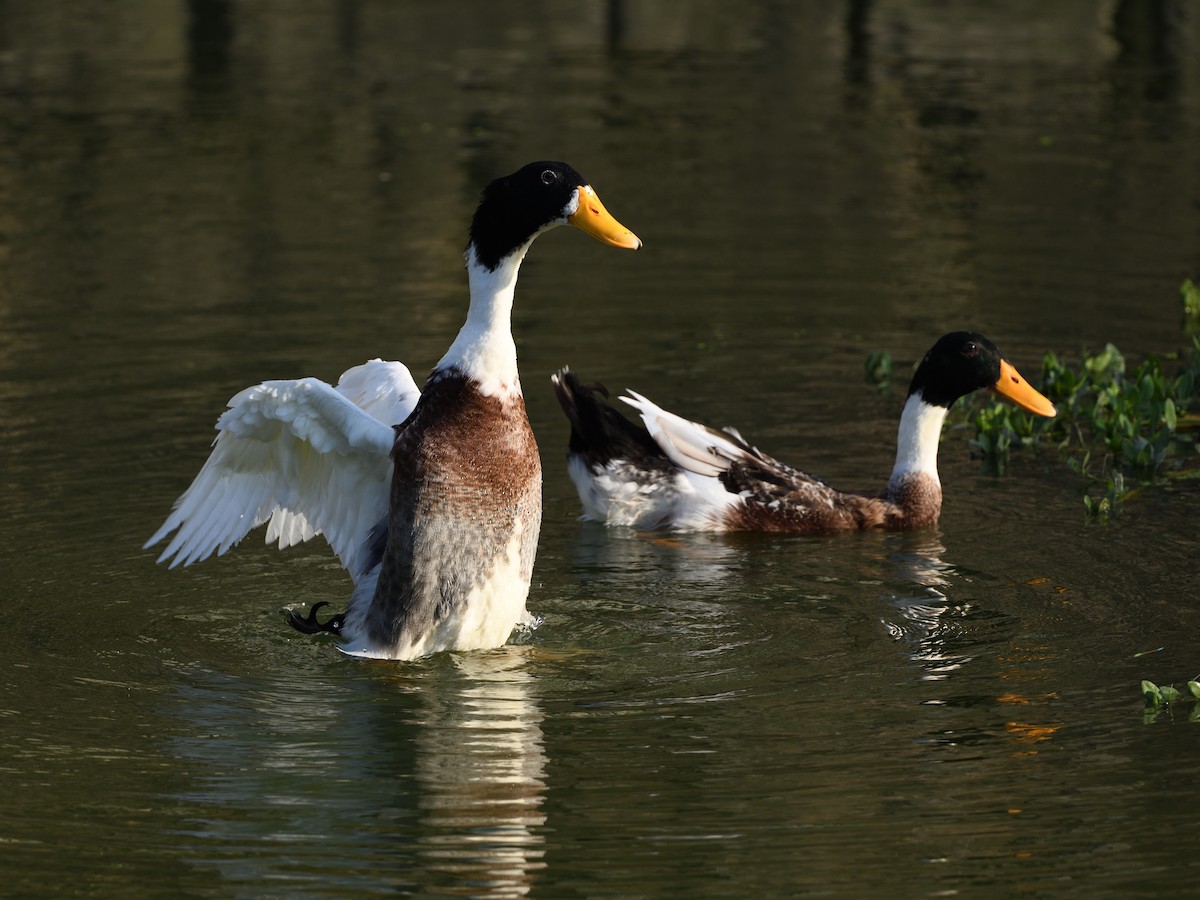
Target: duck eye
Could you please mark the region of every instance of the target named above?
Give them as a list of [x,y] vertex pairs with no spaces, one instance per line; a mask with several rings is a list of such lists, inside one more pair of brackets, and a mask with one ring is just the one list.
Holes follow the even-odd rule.
[[555,183],[558,179],[558,175],[552,170],[543,170],[541,174],[541,179],[543,183],[549,185]]
[[968,357],[974,357],[978,355],[978,348],[975,342],[969,341],[963,345],[963,354]]

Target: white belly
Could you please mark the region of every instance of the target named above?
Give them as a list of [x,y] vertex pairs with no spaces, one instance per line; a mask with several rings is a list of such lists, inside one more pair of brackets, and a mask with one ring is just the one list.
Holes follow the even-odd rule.
[[[465,603],[459,603],[447,616],[424,633],[395,648],[385,649],[373,645],[362,635],[347,634],[349,641],[340,648],[347,654],[364,657],[410,660],[446,650],[496,649],[505,643],[517,625],[528,620],[525,604],[531,582],[522,574],[521,553],[526,525],[518,522],[502,552],[496,556],[488,574],[468,595]],[[364,585],[359,588],[373,591],[373,585]]]

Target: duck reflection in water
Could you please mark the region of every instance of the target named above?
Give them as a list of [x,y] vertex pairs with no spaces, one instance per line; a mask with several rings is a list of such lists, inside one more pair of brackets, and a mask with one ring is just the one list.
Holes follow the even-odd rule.
[[916,589],[910,594],[894,594],[887,598],[898,614],[898,620],[881,619],[890,636],[909,645],[910,658],[922,667],[921,681],[949,683],[967,677],[969,669],[982,667],[988,671],[971,673],[976,678],[982,677],[988,688],[982,691],[959,685],[954,692],[924,699],[925,706],[995,708],[1003,719],[1002,723],[946,730],[942,721],[928,742],[941,748],[992,739],[1001,729],[1016,756],[1036,755],[1038,745],[1053,738],[1062,724],[1037,715],[1037,710],[1057,699],[1052,692],[1037,691],[1038,671],[1056,650],[1033,638],[1018,620],[973,601],[954,599],[963,584],[974,579],[943,559],[946,550],[938,534],[912,534],[888,536],[895,546],[888,555],[899,575]]
[[635,576],[641,584],[658,580],[674,584],[682,583],[697,587],[716,587],[739,575],[745,557],[731,538],[706,534],[612,531],[586,522],[580,529],[572,551],[579,577],[585,581],[612,579],[626,583]]
[[192,775],[192,788],[167,799],[189,810],[181,857],[228,886],[277,882],[303,893],[309,886],[340,895],[385,888],[406,892],[494,897],[524,896],[531,891],[543,863],[547,758],[528,647],[512,646],[489,652],[441,655],[411,671],[364,665],[361,676],[347,679],[343,668],[325,677],[273,679],[234,677],[204,669],[183,672],[186,683],[172,701],[171,715],[184,723],[169,747]]
[[542,713],[530,690],[533,677],[526,667],[528,648],[508,647],[489,653],[456,654],[451,657],[462,679],[454,692],[430,692],[430,714],[416,735],[418,754],[414,773],[420,788],[421,828],[417,844],[431,871],[451,879],[441,887],[452,894],[469,889],[472,896],[523,896],[531,890],[536,872],[544,868],[543,804],[546,787],[546,762],[541,725]]
[[945,549],[938,534],[920,533],[906,533],[890,538],[892,545],[888,557],[900,578],[910,583],[914,591],[910,594],[895,594],[887,597],[900,618],[895,622],[883,617],[882,623],[892,638],[909,643],[911,659],[921,664],[925,680],[940,680],[970,661],[970,656],[953,652],[949,646],[956,632],[948,620],[967,617],[972,609],[970,601],[952,601],[946,593],[954,574],[954,568],[942,559]]

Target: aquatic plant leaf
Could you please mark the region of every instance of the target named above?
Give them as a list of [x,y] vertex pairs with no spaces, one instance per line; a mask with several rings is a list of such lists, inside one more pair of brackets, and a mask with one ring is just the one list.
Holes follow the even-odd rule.
[[1195,284],[1191,279],[1185,279],[1180,288],[1180,292],[1183,302],[1185,314],[1189,319],[1200,319],[1200,285]]
[[1159,688],[1154,682],[1147,680],[1142,680],[1141,685],[1141,690],[1147,706],[1152,706],[1156,708],[1162,705],[1163,701],[1162,693]]
[[873,384],[882,391],[886,389],[891,379],[892,371],[892,359],[889,351],[877,351],[869,354],[865,364],[865,371],[868,382]]

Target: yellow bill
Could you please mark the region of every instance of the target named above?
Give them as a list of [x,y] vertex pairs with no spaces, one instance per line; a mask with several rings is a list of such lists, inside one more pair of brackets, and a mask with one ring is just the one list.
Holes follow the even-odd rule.
[[1010,363],[1002,359],[1000,363],[1001,375],[991,389],[1008,399],[1020,407],[1032,413],[1048,417],[1056,417],[1056,409],[1051,401],[1031,386]]
[[568,217],[568,222],[605,244],[616,247],[637,250],[642,246],[642,241],[628,229],[622,225],[607,211],[597,195],[590,186],[578,186],[578,209]]

